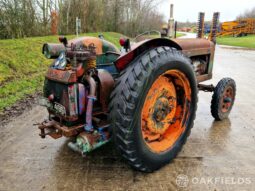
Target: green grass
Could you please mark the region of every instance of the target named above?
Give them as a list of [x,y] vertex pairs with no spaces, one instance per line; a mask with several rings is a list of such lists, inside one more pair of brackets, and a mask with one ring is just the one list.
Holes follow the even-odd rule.
[[219,37],[217,39],[217,43],[221,45],[225,45],[241,47],[251,48],[255,48],[255,35],[249,35],[245,37],[231,37],[233,36]]
[[[58,43],[58,36],[46,36],[44,37],[37,37],[20,39],[0,40],[0,112],[5,108],[12,105],[19,100],[25,97],[38,91],[42,90],[42,86],[44,78],[44,75],[48,67],[52,60],[47,59],[42,55],[41,50],[42,46],[45,42]],[[101,34],[103,34],[105,39],[113,43],[119,47],[119,39],[122,35],[117,33],[109,32],[105,32]],[[99,33],[86,33],[79,36],[98,36]],[[67,38],[70,39],[75,38],[75,35],[67,35]]]
[[178,31],[176,35],[177,39],[179,37],[185,36],[186,35],[182,33],[178,33]]

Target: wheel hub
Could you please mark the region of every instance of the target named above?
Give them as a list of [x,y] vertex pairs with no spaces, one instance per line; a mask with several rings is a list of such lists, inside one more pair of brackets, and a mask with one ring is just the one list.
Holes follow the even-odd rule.
[[148,94],[148,98],[144,106],[146,108],[143,113],[143,117],[142,117],[146,127],[150,132],[155,133],[163,134],[168,128],[170,123],[173,119],[175,113],[176,103],[176,92],[174,84],[167,78],[165,77],[160,77],[154,84],[149,93]]
[[142,109],[141,118],[141,122],[142,134],[145,141],[149,148],[156,152],[161,152],[166,150],[172,146],[182,133],[185,129],[185,122],[187,118],[188,114],[189,106],[184,104],[189,102],[191,93],[190,86],[189,82],[185,75],[179,71],[175,70],[171,70],[163,74],[157,78],[150,88],[148,92]]
[[227,87],[229,88],[226,88],[225,92],[224,90],[222,101],[221,100],[222,109],[221,109],[223,113],[224,113],[228,112],[231,107],[233,100],[233,91],[232,87]]
[[157,123],[158,122],[159,122],[165,119],[168,113],[170,113],[173,107],[173,106],[169,104],[168,99],[166,97],[162,97],[158,99],[154,107],[155,108],[154,110],[153,117]]

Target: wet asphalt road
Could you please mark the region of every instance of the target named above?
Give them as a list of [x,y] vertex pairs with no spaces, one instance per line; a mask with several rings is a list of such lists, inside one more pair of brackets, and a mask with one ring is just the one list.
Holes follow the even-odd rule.
[[255,99],[255,51],[234,50],[217,47],[213,80],[207,83],[216,83],[223,77],[231,77],[235,79],[237,84],[237,94],[236,101],[229,119],[221,122],[215,122],[210,114],[211,93],[199,92],[199,99],[197,116],[193,130],[186,144],[175,160],[155,173],[147,174],[132,170],[120,157],[114,150],[114,145],[108,144],[92,153],[85,158],[73,152],[67,147],[68,139],[63,138],[58,140],[54,140],[50,138],[42,139],[38,136],[39,131],[32,124],[42,121],[46,115],[45,109],[38,106],[18,117],[5,126],[0,127],[0,191],[7,190],[15,191],[26,190],[137,190],[234,190],[255,190],[255,184]]

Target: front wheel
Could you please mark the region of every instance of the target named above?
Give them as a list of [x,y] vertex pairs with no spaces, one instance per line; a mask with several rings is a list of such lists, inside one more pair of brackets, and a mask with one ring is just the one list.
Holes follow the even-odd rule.
[[111,96],[110,109],[110,113],[115,143],[122,156],[136,169],[147,172],[151,172],[161,167],[169,162],[177,155],[188,136],[193,125],[197,104],[197,85],[195,76],[189,59],[177,50],[165,47],[159,47],[146,52],[130,64],[127,68],[122,71]]
[[212,98],[211,105],[211,113],[215,120],[221,120],[226,119],[229,115],[233,106],[235,100],[236,90],[236,85],[234,80],[230,78],[222,78],[224,79],[220,80],[215,88]]

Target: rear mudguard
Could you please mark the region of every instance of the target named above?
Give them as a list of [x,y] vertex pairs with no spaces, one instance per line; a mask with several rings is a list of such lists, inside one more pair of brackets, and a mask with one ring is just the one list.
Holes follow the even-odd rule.
[[[215,44],[210,41],[206,39],[201,38],[191,39],[174,39],[172,40],[164,38],[157,38],[155,39],[147,40],[137,43],[133,46],[131,47],[131,51],[121,56],[115,61],[115,65],[117,69],[119,72],[126,68],[128,64],[132,62],[135,58],[143,53],[149,49],[161,46],[165,46],[175,48],[178,50],[182,51],[186,56],[190,57],[194,56],[207,55],[214,53],[215,48]],[[213,61],[213,57],[211,57],[211,61]]]
[[121,71],[131,62],[138,56],[147,50],[151,49],[156,47],[163,46],[173,47],[179,50],[182,50],[182,48],[175,42],[169,39],[161,38],[157,38],[155,39],[145,40],[135,44],[135,45],[131,47],[131,51],[121,56],[115,61],[115,65],[119,72]]

